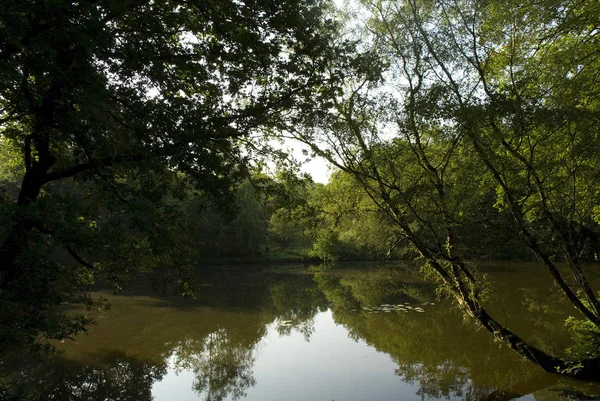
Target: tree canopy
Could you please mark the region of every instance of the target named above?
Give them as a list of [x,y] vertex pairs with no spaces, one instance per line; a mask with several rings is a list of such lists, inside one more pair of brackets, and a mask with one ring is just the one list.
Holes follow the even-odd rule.
[[[289,127],[289,132],[356,179],[381,210],[385,210],[400,231],[465,311],[498,339],[544,369],[584,376],[593,375],[599,364],[596,358],[572,365],[532,346],[490,316],[484,306],[485,280],[468,261],[469,232],[482,236],[491,230],[507,232],[529,248],[544,265],[558,287],[580,313],[594,333],[600,328],[599,302],[585,274],[585,264],[597,260],[599,230],[597,211],[599,193],[598,134],[598,3],[558,1],[543,4],[469,1],[361,1],[363,47],[373,68],[366,74],[359,70],[346,80],[345,91],[332,99],[332,107],[308,128]],[[356,64],[364,63],[365,55],[360,55]],[[560,268],[559,261],[565,261],[567,269]]]
[[[0,12],[0,142],[5,183],[2,198],[1,260],[0,282],[2,301],[1,323],[7,341],[33,342],[41,332],[54,339],[81,329],[81,325],[50,323],[45,316],[52,307],[81,299],[75,292],[101,277],[115,280],[123,272],[138,270],[147,264],[165,265],[169,239],[178,232],[168,223],[183,222],[179,207],[191,191],[221,207],[231,202],[231,186],[247,173],[250,159],[257,146],[250,135],[259,136],[292,108],[310,110],[312,92],[336,78],[326,68],[334,54],[342,54],[344,45],[334,46],[335,23],[327,17],[327,5],[319,1],[117,1],[14,1],[3,2]],[[119,259],[120,267],[112,269],[109,261]],[[177,256],[169,258],[176,266]]]

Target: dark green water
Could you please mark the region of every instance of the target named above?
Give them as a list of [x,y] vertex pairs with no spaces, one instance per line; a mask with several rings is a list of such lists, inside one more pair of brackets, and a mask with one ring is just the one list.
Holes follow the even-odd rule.
[[[577,382],[544,373],[509,350],[492,341],[488,334],[466,321],[449,301],[436,297],[435,286],[422,280],[421,276],[402,269],[362,264],[323,272],[293,268],[275,269],[257,266],[209,268],[202,273],[204,285],[197,300],[189,301],[157,297],[140,285],[120,295],[97,293],[109,298],[113,309],[94,312],[99,321],[87,334],[59,345],[65,352],[42,363],[14,362],[1,365],[5,398],[45,400],[247,400],[252,401],[289,400],[355,401],[382,400],[575,400],[600,398],[600,385]],[[542,268],[534,264],[506,264],[485,266],[489,280],[495,283],[490,294],[493,314],[526,339],[547,350],[558,353],[568,345],[568,336],[564,328],[564,318],[576,313],[555,290]]]

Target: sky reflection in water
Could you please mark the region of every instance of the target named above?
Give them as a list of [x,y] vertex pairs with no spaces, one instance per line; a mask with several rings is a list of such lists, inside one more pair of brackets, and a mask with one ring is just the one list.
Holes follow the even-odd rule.
[[[293,329],[289,335],[282,335],[277,332],[277,323],[270,324],[266,335],[254,349],[255,361],[253,372],[257,385],[247,390],[245,400],[279,401],[284,400],[294,401],[313,400],[421,400],[417,394],[418,386],[405,383],[394,373],[397,366],[387,354],[376,351],[362,340],[355,341],[348,337],[348,332],[343,326],[335,324],[331,311],[326,311],[314,316],[314,332],[308,342],[303,334]],[[176,372],[171,361],[168,373],[162,380],[154,385],[152,393],[157,401],[177,399],[195,401],[199,399],[198,394],[191,391],[194,373],[189,371]]]
[[[434,286],[408,270],[364,265],[359,269],[344,269],[321,272],[285,269],[273,272],[258,268],[219,268],[205,271],[199,299],[192,301],[156,297],[141,284],[118,296],[107,294],[114,308],[97,312],[99,323],[74,341],[62,344],[65,353],[42,364],[5,364],[1,367],[0,396],[8,394],[19,400],[40,399],[69,400],[244,400],[251,401],[288,400],[358,401],[437,400],[501,401],[513,399],[555,401],[597,398],[600,388],[592,383],[575,383],[544,373],[509,350],[491,341],[489,334],[463,322],[460,313],[447,301],[437,299]],[[493,313],[509,323],[510,327],[540,347],[557,351],[564,348],[568,337],[563,322],[573,309],[554,290],[541,269],[534,265],[491,266],[487,272],[497,291],[491,294]]]

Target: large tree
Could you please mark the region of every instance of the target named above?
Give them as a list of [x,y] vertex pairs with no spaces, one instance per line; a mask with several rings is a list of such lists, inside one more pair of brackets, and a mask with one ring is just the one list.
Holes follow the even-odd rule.
[[[198,191],[222,198],[244,170],[250,152],[241,150],[251,133],[269,128],[273,119],[292,107],[309,108],[310,92],[332,78],[325,68],[334,54],[331,44],[335,25],[326,18],[326,3],[319,1],[286,0],[212,1],[181,0],[73,1],[53,0],[39,1],[7,0],[0,6],[0,137],[3,161],[10,160],[16,167],[11,174],[18,179],[14,198],[7,189],[2,192],[2,209],[0,289],[2,340],[31,343],[40,332],[51,338],[63,336],[82,328],[80,324],[51,323],[46,317],[51,307],[81,298],[66,297],[65,291],[76,291],[79,284],[91,282],[102,270],[98,263],[123,244],[119,240],[91,250],[85,233],[97,229],[97,218],[104,217],[109,231],[95,239],[109,240],[134,226],[160,232],[160,224],[143,223],[145,218],[123,217],[126,228],[115,229],[113,216],[119,212],[144,211],[149,217],[154,204],[162,202],[163,223],[170,205],[162,192],[177,189],[177,181],[190,180]],[[120,200],[122,205],[95,203],[87,216],[79,206],[89,200]],[[56,253],[67,255],[73,263],[57,263]],[[145,202],[135,203],[138,194],[145,194]],[[130,260],[122,260],[123,269],[130,269]],[[129,248],[141,249],[142,239]],[[146,247],[161,248],[162,244],[158,241]]]
[[542,263],[583,320],[579,327],[592,336],[598,336],[600,324],[599,301],[585,273],[585,264],[598,257],[598,203],[600,195],[599,125],[600,119],[598,83],[599,15],[597,1],[557,1],[525,3],[470,0],[377,0],[361,2],[366,52],[353,66],[370,65],[348,77],[345,91],[332,99],[331,107],[308,131],[288,127],[289,132],[358,180],[372,199],[386,212],[463,310],[503,343],[546,370],[591,378],[596,377],[599,360],[592,357],[569,362],[531,345],[489,314],[485,307],[485,280],[465,259],[463,233],[476,230],[482,237],[490,230],[505,230],[522,241]]

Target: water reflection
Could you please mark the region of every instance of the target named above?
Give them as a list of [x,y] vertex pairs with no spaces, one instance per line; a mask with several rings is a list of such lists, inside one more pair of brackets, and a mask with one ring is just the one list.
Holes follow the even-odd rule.
[[163,378],[167,372],[167,364],[153,361],[143,361],[133,358],[122,352],[113,351],[106,353],[103,357],[87,363],[58,358],[42,363],[37,363],[30,361],[24,366],[19,366],[18,371],[7,372],[8,366],[3,366],[3,378],[0,388],[0,399],[5,400],[107,400],[123,401],[136,400],[152,400],[152,385]]
[[[112,310],[98,312],[100,323],[74,342],[63,344],[64,353],[46,361],[4,360],[0,368],[0,400],[160,400],[182,399],[215,401],[240,399],[255,400],[368,400],[427,399],[509,400],[529,394],[528,399],[545,400],[576,400],[600,394],[600,387],[591,383],[576,383],[543,373],[508,350],[492,342],[488,334],[462,322],[460,314],[448,303],[438,301],[433,287],[405,269],[362,267],[358,269],[345,269],[314,273],[300,270],[288,270],[271,273],[249,269],[219,269],[207,271],[201,298],[195,301],[156,298],[140,285],[129,293],[111,297]],[[563,348],[566,337],[562,322],[571,311],[557,296],[551,296],[552,284],[541,279],[534,268],[522,270],[517,286],[505,269],[490,269],[488,273],[502,291],[492,295],[497,306],[494,313],[533,342],[545,348]]]
[[206,394],[206,401],[221,401],[230,395],[234,400],[246,395],[246,389],[255,385],[256,381],[254,378],[252,369],[255,361],[253,354],[254,343],[248,343],[247,339],[236,337],[234,332],[221,328],[200,341],[192,339],[181,341],[173,350],[173,365],[177,373],[186,370],[194,373],[192,388],[197,394]]

